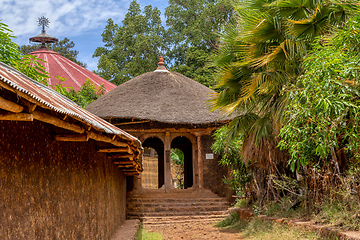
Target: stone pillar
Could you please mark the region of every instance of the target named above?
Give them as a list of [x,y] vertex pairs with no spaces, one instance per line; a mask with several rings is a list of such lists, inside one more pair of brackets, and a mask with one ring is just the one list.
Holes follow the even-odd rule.
[[165,136],[164,151],[164,178],[165,192],[170,192],[171,186],[171,158],[170,154],[171,148],[171,139],[170,132],[166,132]]

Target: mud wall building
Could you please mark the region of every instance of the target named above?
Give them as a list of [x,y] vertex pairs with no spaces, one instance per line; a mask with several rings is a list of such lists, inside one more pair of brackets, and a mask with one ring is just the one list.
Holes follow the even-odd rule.
[[87,112],[52,90],[35,82],[13,69],[0,62],[0,239],[109,239],[120,225],[125,221],[126,213],[126,176],[138,175],[141,170],[141,161],[142,149],[138,140],[134,137],[103,120]]

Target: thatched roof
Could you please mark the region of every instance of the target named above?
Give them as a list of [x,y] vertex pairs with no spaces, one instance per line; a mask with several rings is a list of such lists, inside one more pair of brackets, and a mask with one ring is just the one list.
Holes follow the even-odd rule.
[[119,86],[87,106],[87,110],[102,118],[108,119],[111,118],[131,118],[145,120],[150,120],[164,123],[183,124],[204,124],[213,123],[219,121],[224,121],[221,114],[209,111],[209,105],[207,102],[211,95],[216,93],[207,87],[181,74],[175,72],[171,72],[167,71],[158,71],[145,73]]

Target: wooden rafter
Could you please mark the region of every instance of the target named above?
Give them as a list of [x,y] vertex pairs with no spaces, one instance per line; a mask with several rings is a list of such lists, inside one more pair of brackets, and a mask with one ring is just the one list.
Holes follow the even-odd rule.
[[134,157],[134,155],[132,154],[127,154],[115,153],[113,154],[109,154],[108,157],[112,159],[131,159],[131,161]]
[[0,108],[4,110],[16,113],[19,113],[23,111],[24,109],[24,107],[11,101],[5,99],[1,97],[0,98]]
[[110,153],[127,153],[132,154],[133,152],[129,146],[122,148],[101,148],[97,151],[99,152]]
[[0,114],[0,120],[15,121],[33,121],[33,116],[32,114],[24,113],[7,113],[3,114]]
[[84,133],[85,131],[84,129],[79,126],[62,120],[58,118],[42,112],[38,111],[34,111],[33,113],[34,119],[51,124],[55,126],[79,133]]
[[88,141],[89,138],[87,134],[59,134],[54,136],[54,137],[57,141],[61,141],[78,142],[84,142]]
[[135,162],[133,161],[115,161],[112,163],[119,165],[125,165],[132,164]]

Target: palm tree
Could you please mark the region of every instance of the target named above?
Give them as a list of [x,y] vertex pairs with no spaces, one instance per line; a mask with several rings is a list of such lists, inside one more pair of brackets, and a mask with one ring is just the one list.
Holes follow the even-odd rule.
[[316,37],[331,34],[331,26],[341,26],[350,14],[358,7],[356,1],[320,0],[244,0],[236,7],[237,23],[227,27],[222,36],[222,43],[214,60],[214,64],[218,70],[218,76],[217,87],[219,92],[212,101],[213,109],[221,109],[224,113],[236,115],[234,119],[230,124],[229,136],[235,136],[242,132],[244,137],[242,153],[245,161],[257,166],[264,171],[265,175],[280,173],[287,163],[286,153],[276,148],[278,141],[278,134],[282,124],[284,107],[289,103],[287,92],[294,86],[302,70],[301,63]]

